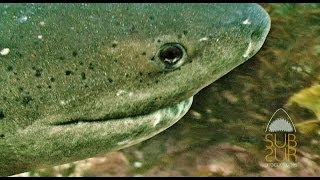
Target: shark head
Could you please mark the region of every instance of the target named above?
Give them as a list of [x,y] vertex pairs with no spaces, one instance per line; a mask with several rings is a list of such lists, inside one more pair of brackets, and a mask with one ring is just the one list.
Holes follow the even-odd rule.
[[182,118],[191,106],[192,98],[196,93],[250,58],[261,48],[270,28],[270,17],[259,5],[253,4],[1,4],[0,9],[3,16],[0,20],[1,27],[0,38],[0,79],[1,83],[0,98],[0,175],[10,175],[43,167],[61,164],[94,156],[133,145],[151,137],[166,129]]

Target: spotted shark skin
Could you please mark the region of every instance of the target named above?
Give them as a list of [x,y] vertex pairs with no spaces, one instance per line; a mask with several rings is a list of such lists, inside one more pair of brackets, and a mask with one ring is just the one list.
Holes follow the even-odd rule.
[[168,128],[184,116],[190,107],[195,94],[256,54],[263,44],[271,26],[270,19],[265,10],[256,4],[99,4],[0,4],[0,84],[0,175],[5,176],[91,157],[130,146],[149,138]]

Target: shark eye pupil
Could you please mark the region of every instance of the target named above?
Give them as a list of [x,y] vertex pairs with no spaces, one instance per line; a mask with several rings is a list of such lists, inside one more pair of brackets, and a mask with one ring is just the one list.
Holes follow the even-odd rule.
[[155,62],[161,69],[166,71],[168,70],[172,70],[176,69],[182,65],[186,60],[187,56],[186,49],[179,43],[171,42],[173,43],[167,43],[162,45],[159,49],[155,57]]
[[174,64],[175,63],[181,59],[183,55],[183,50],[182,50],[180,45],[175,44],[171,44],[169,45],[165,45],[165,46],[161,48],[159,55],[159,59],[170,64]]

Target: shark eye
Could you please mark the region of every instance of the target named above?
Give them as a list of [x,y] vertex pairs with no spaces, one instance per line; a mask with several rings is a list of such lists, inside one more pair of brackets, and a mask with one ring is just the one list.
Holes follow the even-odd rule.
[[172,70],[182,65],[186,58],[186,51],[184,47],[181,44],[177,43],[167,43],[163,45],[162,45],[159,50],[156,56],[157,63],[165,70]]
[[160,60],[161,60],[170,64],[174,64],[181,59],[183,55],[183,51],[180,45],[172,44],[171,45],[167,45],[161,48],[160,53],[159,51],[159,56]]

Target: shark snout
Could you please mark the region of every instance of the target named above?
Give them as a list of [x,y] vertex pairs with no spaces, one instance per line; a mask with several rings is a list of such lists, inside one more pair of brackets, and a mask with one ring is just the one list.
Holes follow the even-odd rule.
[[242,25],[245,26],[249,26],[250,30],[248,35],[247,35],[249,38],[247,47],[242,56],[245,58],[249,58],[251,57],[258,52],[264,43],[268,34],[270,30],[271,25],[271,21],[269,16],[267,12],[264,10],[262,10],[258,17],[254,18],[252,16],[252,20],[248,18],[243,21],[242,20]]

